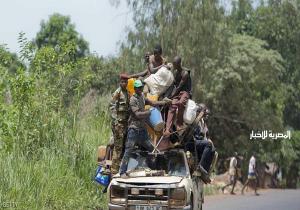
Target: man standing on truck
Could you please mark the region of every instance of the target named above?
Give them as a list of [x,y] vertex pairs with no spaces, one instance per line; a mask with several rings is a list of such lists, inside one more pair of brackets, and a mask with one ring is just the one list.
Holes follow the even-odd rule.
[[148,77],[151,74],[153,74],[157,72],[162,66],[166,65],[166,60],[163,56],[162,58],[162,47],[158,44],[154,47],[153,54],[150,54],[150,52],[147,52],[144,57],[145,62],[147,66],[146,70],[145,70],[142,72],[130,75],[129,77],[132,78]]
[[175,88],[172,93],[170,97],[172,100],[172,104],[169,109],[167,118],[166,127],[164,134],[166,136],[170,136],[171,132],[171,128],[173,125],[174,120],[176,112],[177,108],[178,109],[177,118],[177,126],[176,130],[181,130],[183,126],[183,115],[185,107],[186,104],[189,98],[191,98],[191,86],[192,86],[191,82],[190,71],[187,69],[181,66],[181,58],[182,57],[176,56],[173,62],[173,66],[176,71],[175,76]]
[[146,69],[143,71],[135,74],[129,75],[129,78],[142,78],[147,77],[151,74],[149,68],[149,62],[151,54],[150,52],[146,52],[144,56],[144,60],[146,65]]
[[154,102],[144,97],[143,92],[143,84],[141,80],[136,80],[134,83],[134,87],[135,93],[130,99],[129,108],[130,106],[130,114],[128,130],[127,136],[127,140],[125,146],[125,151],[122,162],[120,168],[120,176],[126,176],[126,172],[130,153],[132,153],[136,144],[148,151],[152,151],[154,148],[150,141],[150,138],[146,129],[145,120],[150,116],[151,110],[145,110],[145,104],[152,106],[160,105],[164,105],[168,102],[162,101],[158,101]]
[[113,175],[117,173],[118,173],[119,169],[120,161],[122,157],[122,153],[126,135],[128,123],[129,113],[129,94],[127,90],[128,76],[125,74],[120,74],[120,83],[118,88],[113,94],[110,103],[111,116],[112,122],[111,124],[114,142],[113,145],[114,145],[113,150],[112,161],[111,172]]
[[149,70],[151,74],[156,73],[158,69],[159,69],[164,65],[166,64],[166,59],[162,57],[162,49],[161,45],[157,44],[154,49],[153,52],[153,56],[152,54],[149,58]]

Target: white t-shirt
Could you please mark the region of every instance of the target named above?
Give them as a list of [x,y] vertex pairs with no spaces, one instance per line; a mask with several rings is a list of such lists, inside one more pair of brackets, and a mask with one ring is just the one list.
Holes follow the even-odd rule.
[[254,173],[255,172],[255,168],[256,160],[254,156],[253,155],[250,159],[249,164],[249,171],[248,169],[249,173]]
[[232,157],[230,161],[229,170],[229,175],[235,175],[236,173],[237,159],[234,157]]

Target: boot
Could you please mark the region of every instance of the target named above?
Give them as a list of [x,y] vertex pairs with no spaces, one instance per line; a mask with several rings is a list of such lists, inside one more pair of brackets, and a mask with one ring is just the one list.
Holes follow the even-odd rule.
[[201,174],[200,177],[203,181],[206,185],[207,184],[211,182],[211,178],[210,180],[209,175],[207,171],[200,165],[199,165],[196,170],[195,172],[199,172],[195,174],[199,174],[199,173]]

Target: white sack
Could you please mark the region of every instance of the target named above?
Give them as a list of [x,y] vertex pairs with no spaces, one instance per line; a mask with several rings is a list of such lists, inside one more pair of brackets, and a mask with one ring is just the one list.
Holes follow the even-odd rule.
[[197,115],[197,111],[198,107],[196,103],[193,100],[189,99],[186,105],[183,117],[184,122],[188,124],[192,124],[195,119]]
[[160,96],[161,95],[172,85],[174,81],[174,77],[172,72],[165,67],[163,65],[155,74],[151,74],[148,78],[147,77],[144,81],[148,86],[151,94]]

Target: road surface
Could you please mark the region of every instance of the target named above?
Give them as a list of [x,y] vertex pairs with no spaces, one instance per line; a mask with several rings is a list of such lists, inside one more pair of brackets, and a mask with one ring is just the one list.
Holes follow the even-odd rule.
[[300,210],[300,189],[298,190],[271,190],[257,191],[261,194],[259,196],[255,196],[253,192],[248,192],[243,195],[238,194],[236,195],[230,195],[228,194],[224,195],[206,196],[205,201],[203,205],[203,210]]

